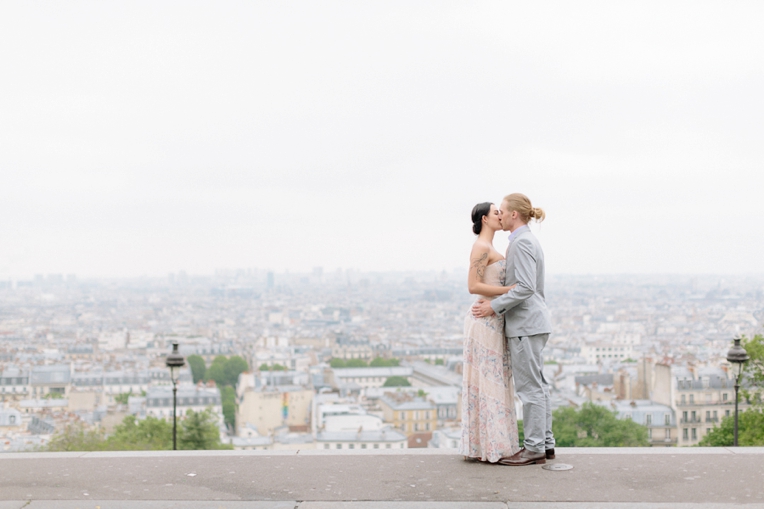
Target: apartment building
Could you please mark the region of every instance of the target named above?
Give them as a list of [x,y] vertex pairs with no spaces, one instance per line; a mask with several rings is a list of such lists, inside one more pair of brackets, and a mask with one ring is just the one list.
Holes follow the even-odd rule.
[[[674,372],[675,384],[674,404],[679,420],[679,446],[686,446],[696,445],[708,432],[720,423],[721,419],[734,413],[734,378],[729,377],[726,371],[720,368],[707,368],[699,370],[680,368]],[[742,412],[750,406],[741,398],[738,409]]]
[[[183,384],[177,388],[177,415],[180,419],[187,414],[189,410],[200,412],[210,407],[219,417],[220,425],[223,421],[221,397],[219,389],[215,387],[203,387]],[[172,419],[173,403],[173,397],[172,388],[168,386],[149,387],[145,397],[146,415],[167,420]],[[145,398],[130,398],[130,404]]]
[[343,335],[339,335],[332,349],[332,357],[346,360],[349,359],[360,359],[370,361],[374,356],[374,351],[368,339],[364,338],[353,338]]
[[317,432],[315,439],[317,449],[403,449],[408,448],[407,436],[395,430],[381,428],[381,430],[367,431],[362,430],[358,431],[342,431],[338,432],[326,431]]
[[311,409],[314,393],[312,388],[296,385],[280,385],[275,387],[269,386],[249,387],[240,393],[236,414],[236,429],[249,425],[255,427],[260,435],[266,435],[272,433],[277,427],[288,426],[292,428],[303,428],[307,430],[310,423]]
[[669,406],[647,400],[614,400],[608,404],[618,412],[618,419],[630,419],[647,427],[648,437],[651,447],[667,447],[676,446],[678,442],[676,417],[673,409]]
[[30,378],[28,370],[24,370],[14,367],[9,367],[0,372],[0,400],[5,401],[18,401],[28,398],[30,393],[29,380]]
[[356,368],[335,368],[330,371],[330,381],[333,386],[341,389],[346,388],[359,388],[382,387],[389,377],[403,377],[409,380],[413,373],[413,369],[408,366],[398,366],[396,367],[378,367]]
[[434,431],[437,427],[437,407],[433,402],[423,397],[419,397],[407,392],[388,392],[378,399],[382,409],[385,422],[391,423],[396,428],[404,432],[407,436],[417,432],[428,431]]

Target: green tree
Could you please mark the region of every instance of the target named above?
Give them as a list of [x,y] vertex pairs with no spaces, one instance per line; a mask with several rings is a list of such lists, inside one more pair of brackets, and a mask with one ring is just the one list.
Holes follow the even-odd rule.
[[226,377],[226,372],[225,368],[227,359],[223,356],[216,356],[211,364],[206,371],[206,379],[215,381],[218,386],[225,385]]
[[400,376],[392,376],[387,378],[382,387],[398,387],[411,386],[410,382],[408,381],[406,377]]
[[239,375],[248,369],[248,364],[241,356],[233,356],[229,358],[222,356],[216,356],[209,368],[207,369],[206,376],[208,380],[214,380],[218,386],[230,385],[233,386],[237,385]]
[[435,360],[435,365],[444,365],[444,360],[440,358],[439,358]]
[[189,450],[232,449],[232,446],[220,442],[220,433],[217,422],[217,418],[214,413],[207,409],[201,412],[188,411],[185,417],[181,422],[180,428],[178,431],[178,449]]
[[[110,450],[114,451],[127,450],[172,450],[172,422],[152,417],[138,420],[133,414],[125,417],[107,439],[100,430],[89,430],[81,423],[70,424],[54,435],[46,448],[49,451],[89,451]],[[178,449],[230,449],[231,446],[221,443],[217,417],[209,408],[208,409],[202,412],[195,413],[191,411],[178,423]]]
[[262,371],[286,371],[287,367],[283,365],[276,363],[270,366],[266,363],[264,363],[260,365],[259,370]]
[[172,423],[163,419],[149,417],[139,420],[133,415],[127,415],[120,424],[115,427],[114,432],[107,438],[105,446],[106,450],[168,450],[172,448]]
[[339,358],[332,358],[330,361],[330,367],[335,368],[342,368],[346,367],[346,364],[344,360]]
[[395,358],[386,359],[381,357],[375,357],[369,364],[370,367],[395,367],[400,365],[399,360]]
[[225,367],[227,380],[227,384],[235,387],[238,383],[239,375],[249,369],[249,366],[247,362],[243,357],[237,355],[229,358],[226,362]]
[[130,392],[125,393],[121,393],[115,396],[114,397],[115,402],[121,404],[126,405],[128,402],[129,397],[132,396],[132,390],[128,391]]
[[647,428],[629,419],[617,419],[617,413],[602,406],[587,401],[580,409],[569,407],[561,407],[554,411],[553,418],[553,430],[557,445],[561,447],[624,447],[649,446]]
[[[738,442],[740,446],[764,446],[764,410],[760,407],[753,407],[739,414],[738,433]],[[716,426],[707,433],[701,440],[698,445],[701,446],[717,446],[724,447],[734,445],[734,414],[723,418],[719,426]]]
[[205,380],[206,372],[206,364],[204,360],[201,356],[195,354],[187,357],[187,361],[190,367],[192,373],[193,381],[195,384],[201,381]]
[[103,433],[98,430],[88,430],[80,421],[67,425],[64,429],[54,434],[45,449],[54,452],[79,451],[93,451],[104,450],[105,444]]
[[367,362],[362,359],[348,359],[346,362],[346,367],[351,368],[359,368],[368,367],[368,366]]
[[220,388],[221,394],[222,410],[225,422],[232,430],[235,426],[236,400],[236,394],[234,388],[230,386],[224,386]]
[[750,339],[743,337],[742,344],[750,358],[745,364],[744,371],[746,386],[741,392],[745,398],[760,402],[760,394],[764,389],[764,336],[757,335]]

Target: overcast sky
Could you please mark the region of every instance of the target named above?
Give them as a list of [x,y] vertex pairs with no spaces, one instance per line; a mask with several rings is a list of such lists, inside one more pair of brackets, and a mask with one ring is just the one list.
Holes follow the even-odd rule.
[[[524,192],[549,215],[538,231],[550,274],[638,273],[762,274],[764,265],[764,2],[357,2],[183,2],[2,2],[0,13],[0,278],[24,278],[39,273],[76,273],[79,277],[160,275],[179,270],[202,274],[225,268],[394,270],[466,268],[472,240],[470,210],[477,201],[496,201],[511,192]],[[502,232],[495,241],[501,251],[507,242]]]

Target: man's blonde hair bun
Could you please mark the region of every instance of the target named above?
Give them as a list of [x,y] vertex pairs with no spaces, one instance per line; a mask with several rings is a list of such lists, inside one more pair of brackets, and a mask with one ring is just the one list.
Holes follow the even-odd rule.
[[534,219],[538,222],[542,222],[545,218],[545,213],[543,209],[533,207],[528,197],[520,193],[513,193],[505,197],[504,200],[507,204],[509,211],[517,211],[523,221],[527,223],[532,219]]

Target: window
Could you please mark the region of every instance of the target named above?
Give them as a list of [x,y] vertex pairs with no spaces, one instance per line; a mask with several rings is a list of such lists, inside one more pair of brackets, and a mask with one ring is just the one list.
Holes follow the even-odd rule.
[[379,449],[379,445],[380,444],[376,443],[374,445],[373,443],[373,448],[375,449]]
[[365,449],[367,448],[367,444],[363,443],[362,445],[361,443],[361,449]]
[[14,423],[15,425],[16,416],[14,415],[10,415],[9,418],[9,424],[13,425]]
[[683,393],[683,395],[681,395],[681,403],[682,405],[686,404],[686,397]]
[[404,444],[402,442],[400,445],[400,448],[404,448]]
[[342,449],[342,444],[338,443],[337,445],[336,443],[336,449]]
[[652,428],[648,428],[647,432],[648,436],[648,439],[652,439]]
[[400,414],[401,417],[399,418],[402,420],[406,420],[406,413],[405,411],[401,411]]
[[669,425],[671,424],[671,418],[670,414],[665,414],[664,417],[664,425],[668,426]]
[[665,438],[668,440],[672,439],[671,438],[671,430],[670,428],[665,430]]
[[350,443],[348,447],[350,449],[354,449],[355,444],[351,443]]
[[428,423],[430,422],[426,423],[426,431],[429,431],[430,429],[430,423]]
[[730,415],[730,410],[726,410],[725,412],[725,416],[729,417]]
[[652,415],[650,414],[646,414],[645,419],[645,424],[648,425],[648,426],[652,424]]
[[691,431],[692,440],[697,440],[697,428],[692,428]]
[[711,415],[710,411],[706,411],[706,422],[709,422],[711,419]]
[[694,404],[694,394],[690,394],[689,397],[689,402],[690,404]]
[[430,411],[427,411],[426,414],[426,418],[428,421],[431,417]]
[[722,395],[722,399],[725,403],[726,402],[728,398],[728,394],[727,393],[723,393]]
[[389,449],[392,447],[391,444],[387,443],[389,444],[386,444],[386,448]]
[[328,449],[330,448],[330,444],[326,443],[328,444],[324,444],[324,449]]
[[682,416],[683,422],[687,422],[688,420],[688,413],[687,411],[683,411]]
[[715,409],[713,412],[713,419],[714,421],[718,420],[718,413]]
[[685,428],[683,430],[683,438],[684,440],[688,440],[688,430],[689,429]]
[[696,411],[692,411],[691,414],[691,419],[694,423],[696,420]]

